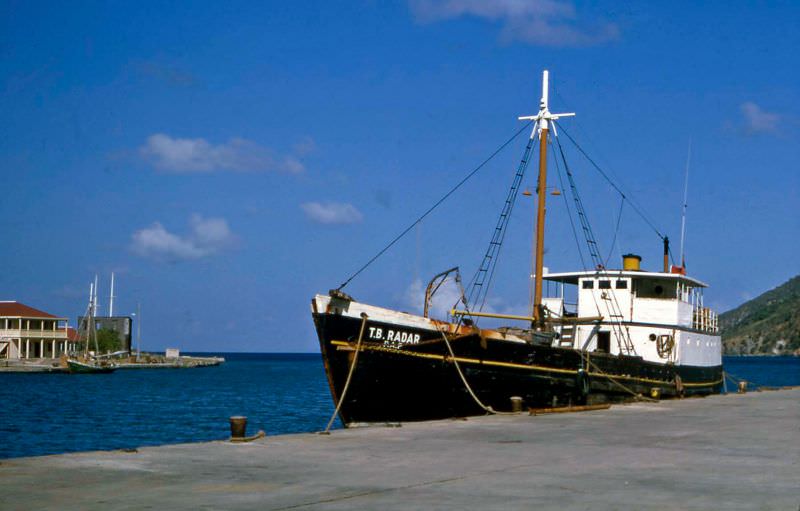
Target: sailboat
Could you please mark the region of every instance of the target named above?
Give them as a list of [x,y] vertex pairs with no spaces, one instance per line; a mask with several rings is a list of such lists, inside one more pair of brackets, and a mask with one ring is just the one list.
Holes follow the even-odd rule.
[[99,353],[96,328],[94,318],[96,298],[94,285],[90,285],[90,295],[89,304],[84,318],[85,324],[82,330],[85,338],[84,351],[81,357],[69,357],[66,362],[69,372],[77,374],[96,373],[100,374],[113,372],[117,369],[117,365],[107,360],[102,360],[94,356],[90,356],[89,349],[90,343],[94,340],[95,354]]
[[[723,384],[722,349],[716,314],[703,304],[703,282],[686,274],[685,266],[669,265],[669,239],[663,235],[664,261],[658,271],[645,271],[637,254],[625,254],[620,268],[606,269],[565,159],[564,165],[592,263],[579,271],[548,273],[544,266],[544,252],[548,146],[553,144],[564,158],[558,136],[560,118],[575,115],[550,113],[548,102],[549,74],[544,70],[539,113],[518,118],[533,126],[527,146],[485,257],[465,290],[457,267],[435,276],[426,288],[423,314],[412,314],[360,302],[344,292],[341,287],[312,297],[311,309],[331,393],[342,424],[427,420],[510,411],[515,400],[529,407],[585,405],[640,399],[658,399],[719,393]],[[496,314],[482,309],[512,208],[529,161],[533,159],[537,143],[539,153],[532,305],[529,315]],[[432,319],[429,308],[433,296],[447,278],[457,283],[461,297],[446,320]],[[480,318],[514,321],[514,327],[478,328]],[[545,281],[562,290],[557,296],[542,296]],[[572,306],[564,297],[569,286],[578,303]]]

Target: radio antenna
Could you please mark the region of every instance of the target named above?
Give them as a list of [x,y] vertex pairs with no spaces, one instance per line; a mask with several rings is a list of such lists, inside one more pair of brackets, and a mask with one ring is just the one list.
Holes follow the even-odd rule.
[[691,138],[689,141],[685,173],[684,193],[681,218],[681,232],[680,245],[681,267],[685,269],[685,253],[684,249],[685,245],[685,230],[688,194],[689,171],[690,167],[691,151]]

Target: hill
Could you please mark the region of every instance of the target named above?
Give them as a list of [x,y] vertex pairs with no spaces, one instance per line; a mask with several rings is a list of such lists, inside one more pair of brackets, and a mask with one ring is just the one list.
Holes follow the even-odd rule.
[[800,274],[785,283],[732,310],[720,315],[719,321],[725,354],[800,354]]

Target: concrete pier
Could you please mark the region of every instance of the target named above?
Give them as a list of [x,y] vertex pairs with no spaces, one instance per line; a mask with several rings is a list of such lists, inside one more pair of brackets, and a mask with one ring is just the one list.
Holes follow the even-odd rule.
[[330,436],[306,434],[267,437],[251,443],[210,442],[139,449],[135,452],[110,451],[0,461],[0,509],[342,509],[461,509],[636,509],[641,510],[798,509],[800,501],[800,389],[777,391],[617,406],[607,410],[565,414],[496,416],[334,431]]
[[[170,369],[218,366],[226,361],[223,357],[213,357],[182,356],[168,359],[162,355],[155,355],[147,354],[142,357],[142,361],[137,362],[133,356],[122,359],[113,359],[119,370],[136,369],[159,369],[163,368]],[[16,360],[0,360],[0,373],[69,373],[65,360],[37,359],[18,359]]]

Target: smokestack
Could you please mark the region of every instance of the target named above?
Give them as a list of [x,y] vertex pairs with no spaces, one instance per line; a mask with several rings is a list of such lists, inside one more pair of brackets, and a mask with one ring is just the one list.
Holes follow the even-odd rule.
[[641,257],[635,254],[629,254],[623,254],[623,270],[628,271],[640,271],[641,267],[640,265],[641,261]]
[[668,274],[669,270],[669,239],[666,235],[663,239],[664,244],[663,265],[663,272]]

